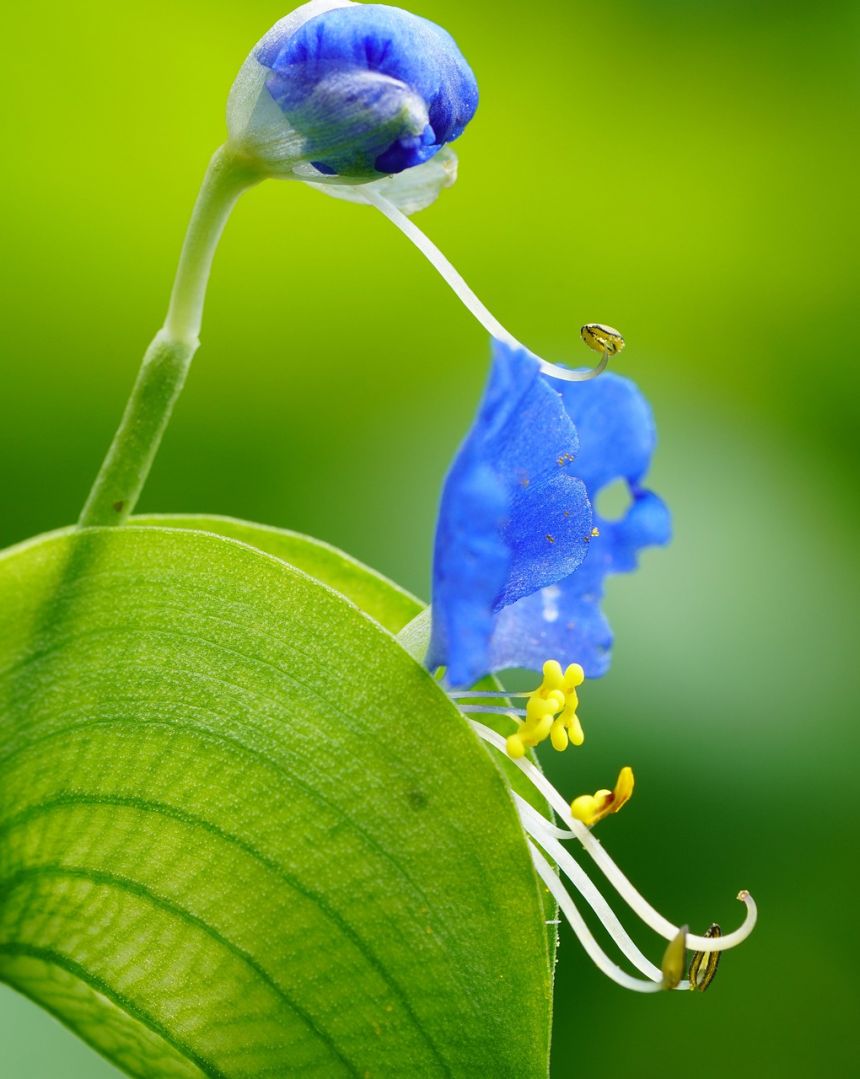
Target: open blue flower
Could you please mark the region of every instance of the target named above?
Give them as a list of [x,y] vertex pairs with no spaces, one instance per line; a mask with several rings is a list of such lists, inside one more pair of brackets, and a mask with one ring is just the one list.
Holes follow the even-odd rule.
[[474,426],[460,450],[445,483],[435,542],[432,635],[427,661],[430,668],[445,665],[450,685],[470,685],[491,669],[489,649],[499,610],[570,575],[585,558],[592,530],[592,511],[583,482],[575,476],[574,460],[579,448],[576,431],[559,395],[541,374],[539,363],[527,353],[496,342],[490,380]]
[[[471,684],[487,672],[513,667],[540,668],[548,657],[581,664],[588,676],[601,676],[608,667],[612,633],[600,607],[606,575],[634,570],[642,547],[669,542],[671,531],[669,512],[660,498],[640,485],[651,462],[656,439],[651,410],[632,381],[610,373],[586,382],[550,382],[528,355],[496,342],[493,374],[480,414],[446,481],[438,523],[434,561],[433,628],[428,666],[448,666],[448,681],[455,686]],[[615,522],[592,515],[591,503],[604,487],[620,479],[626,482],[632,501],[623,517]],[[516,497],[517,484],[543,453],[557,463],[556,484],[549,482],[545,467],[531,497],[526,518]],[[537,408],[524,423],[518,390],[527,381]],[[542,438],[546,416],[553,416],[552,437]],[[563,476],[567,499],[559,499],[557,483]]]
[[594,522],[599,534],[592,539],[587,558],[573,575],[539,591],[500,612],[495,625],[490,650],[490,667],[494,670],[517,666],[538,668],[548,656],[568,657],[581,664],[589,677],[602,676],[608,668],[613,635],[601,607],[607,574],[629,572],[637,568],[639,551],[645,547],[667,544],[671,537],[671,519],[666,505],[656,494],[642,487],[657,440],[652,414],[646,400],[632,381],[609,372],[592,381],[560,384],[559,391],[580,438],[580,451],[574,467],[594,503],[602,490],[619,479],[626,483],[631,501],[622,518],[610,521],[595,513]]
[[398,8],[377,4],[358,4],[340,0],[313,0],[279,22],[256,47],[239,77],[229,112],[234,141],[271,168],[307,179],[322,175],[352,182],[373,180],[422,165],[462,134],[478,105],[478,91],[474,75],[450,35],[436,24]]

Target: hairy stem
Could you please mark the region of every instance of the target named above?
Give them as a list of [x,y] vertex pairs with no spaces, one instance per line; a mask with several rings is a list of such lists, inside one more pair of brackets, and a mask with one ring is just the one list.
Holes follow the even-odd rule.
[[214,154],[203,181],[184,242],[165,323],[148,348],[120,424],[77,523],[82,527],[122,524],[135,507],[197,349],[206,289],[215,251],[230,213],[240,194],[262,178],[223,147]]

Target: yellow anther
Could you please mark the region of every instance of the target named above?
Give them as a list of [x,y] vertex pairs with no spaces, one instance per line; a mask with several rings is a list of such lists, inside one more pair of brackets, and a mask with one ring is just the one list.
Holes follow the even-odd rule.
[[564,675],[560,663],[554,660],[547,660],[543,666],[543,682],[538,692],[543,691],[549,691],[555,689],[562,689],[564,682]]
[[564,688],[568,693],[582,684],[585,679],[585,674],[581,665],[574,663],[569,665],[564,673]]
[[526,711],[526,718],[528,723],[535,723],[547,715],[553,715],[560,710],[555,699],[549,700],[540,696],[531,696],[528,701]]
[[593,825],[605,815],[604,809],[611,803],[611,792],[607,790],[599,790],[593,795],[580,795],[571,804],[571,813],[574,819],[578,820],[587,825]]
[[613,791],[599,790],[593,795],[582,795],[575,799],[571,805],[571,811],[573,818],[589,826],[593,825],[608,815],[619,811],[632,795],[634,784],[634,776],[631,768],[626,766],[621,769]]
[[633,772],[631,766],[624,766],[620,772],[613,793],[615,804],[613,808],[613,812],[617,812],[632,796],[635,781]]
[[572,717],[576,713],[579,703],[578,695],[575,690],[571,690],[568,694],[566,698],[564,710],[562,714],[564,718]]
[[526,752],[526,748],[519,733],[515,733],[507,737],[506,744],[507,754],[514,759],[522,758]]
[[570,742],[575,746],[580,746],[584,743],[585,737],[581,724],[577,715],[574,713],[567,721]]
[[530,732],[530,736],[536,739],[537,744],[544,741],[549,735],[554,724],[554,718],[552,714],[543,715],[535,726],[533,733]]
[[676,988],[683,976],[685,965],[686,938],[688,927],[684,925],[670,942],[664,954],[661,966],[663,978],[662,983],[663,988],[669,990]]
[[554,749],[560,752],[567,748],[569,741],[568,733],[562,720],[556,720],[552,726],[550,737]]

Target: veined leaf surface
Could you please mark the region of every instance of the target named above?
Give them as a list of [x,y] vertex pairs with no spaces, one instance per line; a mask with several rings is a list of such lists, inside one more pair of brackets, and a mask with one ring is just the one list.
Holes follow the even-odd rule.
[[[422,602],[387,578],[334,546],[304,534],[225,516],[224,515],[153,515],[134,518],[135,524],[207,531],[244,542],[295,566],[338,591],[395,634],[426,608]],[[494,753],[492,759],[512,789],[552,820],[552,814],[542,796],[510,759]],[[544,908],[548,942],[547,962],[552,978],[558,941],[557,926],[558,908],[551,894],[544,888]],[[514,721],[503,715],[481,715],[483,723],[505,736],[516,729]],[[488,676],[476,687],[496,691],[504,688],[495,676]],[[541,764],[532,751],[529,756],[538,769]],[[486,704],[498,705],[499,701],[487,700]]]
[[438,686],[381,626],[325,585],[260,550],[204,532],[149,527],[59,533],[8,551],[0,566],[0,977],[40,1002],[133,1076],[170,1077],[476,1075],[546,1076],[550,987],[541,898],[510,798],[500,775]]
[[284,561],[328,585],[345,596],[395,635],[425,607],[422,602],[387,578],[334,546],[304,534],[225,516],[213,515],[152,515],[133,518],[132,524],[204,531],[243,542]]

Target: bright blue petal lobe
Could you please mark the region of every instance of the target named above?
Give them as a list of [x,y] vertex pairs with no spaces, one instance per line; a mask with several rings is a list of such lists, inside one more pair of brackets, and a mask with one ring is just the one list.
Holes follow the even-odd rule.
[[558,384],[568,413],[579,433],[581,448],[577,463],[577,473],[584,481],[593,500],[601,488],[618,479],[625,479],[633,483],[640,481],[648,470],[656,444],[656,431],[651,410],[643,395],[632,381],[608,371],[593,380],[578,382],[563,382]]
[[558,584],[546,588],[501,611],[497,617],[490,647],[491,670],[498,671],[517,667],[540,670],[546,658],[556,658],[565,665],[569,662],[579,662],[590,679],[604,674],[608,667],[613,636],[609,624],[600,607],[602,592],[602,577],[591,569],[588,558],[575,573]]
[[493,628],[492,600],[504,586],[510,562],[510,553],[501,536],[501,526],[507,511],[507,499],[504,485],[494,471],[482,461],[476,447],[467,444],[461,451],[448,476],[443,494],[435,542],[432,635],[428,660],[429,669],[446,666],[448,683],[456,686],[471,685],[485,673],[487,647]]
[[601,607],[607,574],[633,571],[637,565],[639,552],[643,547],[668,543],[671,536],[670,516],[665,503],[652,492],[635,490],[630,508],[620,521],[608,522],[596,517],[600,534],[592,540],[588,556],[576,572],[557,584],[543,589],[502,610],[497,617],[490,647],[491,669],[495,671],[516,667],[539,669],[547,658],[556,658],[564,665],[570,662],[580,662],[589,678],[601,677],[609,669],[613,634]]
[[563,664],[580,662],[588,677],[598,677],[608,670],[612,640],[610,627],[600,607],[608,574],[634,571],[642,548],[669,543],[672,524],[667,506],[656,494],[639,486],[649,467],[657,438],[650,408],[634,382],[610,373],[590,381],[563,384],[561,392],[568,414],[575,424],[581,443],[575,469],[585,482],[590,499],[595,503],[602,489],[617,480],[625,481],[632,501],[620,520],[606,520],[595,512],[594,521],[599,534],[592,539],[585,562],[570,577],[519,601],[498,614],[490,650],[492,670],[514,667],[539,668],[546,658],[556,658]]
[[495,622],[492,614],[525,596],[570,575],[587,553],[592,523],[590,505],[574,464],[578,444],[574,428],[557,393],[539,373],[539,363],[526,352],[495,342],[491,377],[476,420],[451,469],[443,491],[434,553],[433,628],[428,667],[447,666],[450,685],[471,685],[490,669],[489,645]]
[[[323,151],[318,165],[324,173],[396,173],[429,160],[447,143],[459,137],[477,109],[478,97],[477,81],[451,36],[436,24],[398,8],[373,4],[358,4],[330,10],[308,20],[284,40],[268,40],[256,55],[259,62],[273,72],[266,85],[290,123],[309,140],[308,154],[313,157],[315,140]],[[424,117],[416,130],[416,103],[420,103]]]

